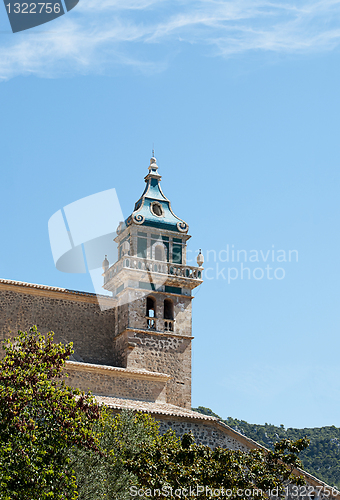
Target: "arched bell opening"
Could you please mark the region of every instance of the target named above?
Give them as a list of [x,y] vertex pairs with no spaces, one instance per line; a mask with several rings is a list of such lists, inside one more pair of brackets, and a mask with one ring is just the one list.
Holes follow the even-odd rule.
[[164,321],[164,331],[174,331],[174,305],[172,300],[170,299],[165,299],[164,302],[164,315],[163,313]]
[[148,296],[146,300],[146,308],[147,328],[150,329],[155,329],[156,327],[155,321],[156,315],[156,300],[153,296]]

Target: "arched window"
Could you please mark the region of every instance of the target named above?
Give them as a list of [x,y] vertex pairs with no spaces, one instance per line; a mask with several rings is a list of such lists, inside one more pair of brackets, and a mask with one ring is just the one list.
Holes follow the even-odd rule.
[[156,328],[156,323],[154,318],[156,317],[156,300],[152,297],[147,297],[146,304],[147,329],[155,330]]
[[165,261],[165,253],[163,245],[156,245],[155,248],[155,260],[160,261]]
[[149,317],[155,317],[156,315],[156,302],[154,298],[152,297],[147,297],[146,306],[146,316]]
[[168,299],[165,299],[164,302],[164,319],[173,320],[174,318],[174,306],[172,300]]

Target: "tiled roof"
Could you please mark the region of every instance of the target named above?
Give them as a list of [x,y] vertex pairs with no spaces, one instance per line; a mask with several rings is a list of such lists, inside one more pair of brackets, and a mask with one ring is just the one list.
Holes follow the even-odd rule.
[[104,404],[109,407],[115,409],[128,409],[155,414],[190,418],[195,419],[211,421],[218,421],[215,417],[211,417],[191,410],[175,406],[168,403],[160,403],[148,402],[133,400],[100,396],[96,396],[97,401],[101,404]]
[[236,439],[246,444],[250,448],[264,448],[264,447],[251,439],[236,431],[218,419],[218,418],[206,415],[187,409],[166,403],[158,402],[149,402],[101,396],[95,396],[99,404],[104,404],[110,408],[115,409],[130,409],[147,413],[154,415],[162,415],[174,417],[187,418],[195,420],[199,420],[214,424],[221,428],[226,433],[232,436]]
[[142,375],[154,378],[161,378],[167,380],[171,378],[171,376],[163,373],[153,372],[143,369],[124,368],[112,366],[94,364],[76,361],[72,361],[68,360],[66,363],[66,368],[69,366],[78,369],[91,369],[99,371],[105,370],[106,371],[115,372],[122,375],[127,374],[131,374]]

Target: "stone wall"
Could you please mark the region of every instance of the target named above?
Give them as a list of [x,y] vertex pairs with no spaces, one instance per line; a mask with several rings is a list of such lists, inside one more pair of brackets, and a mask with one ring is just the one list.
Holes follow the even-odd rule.
[[[187,297],[172,297],[175,304],[176,332],[144,330],[140,327],[140,321],[145,322],[146,298],[139,296],[139,292],[134,292],[136,300],[120,305],[117,309],[115,299],[107,298],[109,308],[104,311],[100,310],[95,295],[42,286],[2,281],[0,284],[0,340],[16,334],[18,330],[28,330],[34,323],[43,334],[54,330],[56,342],[73,342],[75,353],[73,359],[87,363],[150,371],[170,375],[171,379],[167,386],[167,399],[170,404],[186,408],[191,408],[191,335],[191,300]],[[157,293],[157,317],[161,314],[161,307],[167,294]],[[127,390],[115,395],[134,398]],[[131,328],[131,323],[139,326],[139,328]],[[178,334],[177,327],[182,331],[185,335]],[[156,397],[146,393],[145,398]],[[93,385],[91,390],[97,389],[99,385]],[[136,389],[131,388],[132,394],[136,394]],[[122,328],[122,334],[116,334]]]
[[155,318],[156,331],[164,332],[164,300],[169,299],[172,301],[174,310],[174,332],[179,335],[191,337],[192,333],[192,296],[169,294],[160,291],[148,292],[138,289],[138,282],[130,282],[130,286],[134,286],[137,288],[125,288],[123,292],[119,295],[119,301],[122,305],[118,306],[118,314],[119,320],[117,334],[122,333],[127,327],[137,329],[147,329],[146,306],[148,296],[152,297],[155,301],[156,305]]
[[168,384],[167,393],[167,401],[174,405],[186,408],[191,408],[191,338],[153,332],[129,329],[115,339],[115,352],[121,353],[120,358],[121,360],[125,359],[125,367],[133,369],[145,369],[152,372],[163,373],[170,375],[171,379]]
[[[136,369],[145,369],[153,372],[164,373],[171,376],[171,380],[168,385],[167,392],[168,402],[174,405],[191,409],[191,316],[191,296],[184,296],[155,291],[150,293],[133,287],[130,282],[131,287],[125,288],[118,298],[118,313],[119,321],[114,342],[115,362],[117,366]],[[164,331],[164,299],[171,299],[174,306],[174,331]],[[146,304],[148,296],[152,296],[156,303],[155,318],[156,329],[147,329]]]
[[184,419],[177,419],[164,417],[155,417],[160,423],[160,431],[163,435],[169,428],[173,429],[178,437],[179,437],[186,433],[192,432],[195,438],[195,441],[200,444],[206,445],[213,449],[217,447],[227,448],[232,450],[249,451],[250,447],[245,440],[242,442],[213,424],[203,420],[203,421]]
[[112,397],[124,398],[154,402],[166,402],[166,385],[169,378],[161,374],[154,374],[145,372],[131,371],[125,369],[71,362],[67,362],[65,372],[69,375],[65,380],[67,384],[72,387],[78,388],[86,392],[90,391],[96,395],[102,395]]
[[28,330],[34,323],[43,334],[51,330],[55,332],[55,341],[64,343],[72,341],[74,345],[75,358],[90,363],[112,365],[114,361],[113,346],[115,319],[115,309],[101,311],[98,305],[96,297],[89,294],[82,295],[56,289],[52,289],[16,285],[0,283],[0,340],[16,335],[18,330]]

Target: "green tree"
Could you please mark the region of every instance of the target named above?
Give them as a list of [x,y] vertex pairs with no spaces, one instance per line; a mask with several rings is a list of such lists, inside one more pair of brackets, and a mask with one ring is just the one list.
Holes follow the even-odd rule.
[[34,327],[27,332],[19,331],[17,337],[4,343],[5,357],[0,363],[0,497],[5,500],[15,500],[76,499],[77,495],[76,479],[72,469],[68,465],[69,457],[66,451],[73,446],[79,446],[99,455],[98,440],[92,426],[100,417],[99,407],[91,396],[66,386],[61,379],[65,361],[72,352],[72,344],[65,345],[53,343],[53,331],[44,336]]
[[130,500],[130,487],[138,484],[138,478],[126,466],[126,460],[134,460],[143,444],[151,445],[159,437],[159,426],[151,416],[140,413],[135,413],[130,410],[123,410],[120,414],[116,415],[106,408],[101,407],[101,419],[95,424],[95,430],[98,434],[101,454],[73,446],[69,451],[70,462],[69,467],[75,471],[79,500]]
[[[186,434],[179,440],[171,430],[162,436],[158,435],[155,440],[150,443],[142,443],[139,451],[131,458],[127,458],[125,462],[127,469],[137,476],[139,487],[143,489],[145,496],[151,496],[156,499],[163,499],[165,494],[179,496],[184,499],[192,497],[192,492],[200,494],[200,499],[218,498],[225,498],[227,490],[229,498],[249,498],[249,491],[260,490],[264,493],[269,490],[273,490],[279,494],[283,495],[286,484],[305,485],[304,477],[293,474],[294,469],[302,464],[296,455],[308,445],[308,440],[303,439],[293,442],[286,439],[275,445],[274,451],[268,451],[258,449],[248,452],[236,451],[220,448],[213,450],[204,445],[195,444],[193,434]],[[132,496],[136,495],[136,486],[132,491]],[[221,491],[220,497],[215,492]]]
[[[159,424],[148,415],[127,411],[115,416],[105,408],[102,419],[96,424],[100,435],[100,444],[104,454],[100,457],[77,448],[72,450],[72,461],[69,466],[75,467],[79,494],[79,500],[128,500],[142,496],[163,499],[172,492],[173,497],[180,496],[184,499],[194,497],[190,492],[199,492],[200,499],[217,498],[216,491],[224,488],[230,498],[242,499],[241,489],[244,493],[244,498],[249,499],[249,490],[259,489],[264,492],[278,488],[278,492],[284,493],[283,489],[288,483],[297,484],[304,484],[303,478],[292,475],[292,470],[300,464],[297,454],[308,445],[304,439],[294,443],[286,439],[276,445],[275,451],[268,453],[262,450],[254,450],[249,453],[218,448],[213,451],[207,446],[195,444],[193,434],[185,434],[180,440],[172,430],[161,436],[159,432]],[[227,497],[221,491],[221,499]],[[188,496],[184,495],[187,488]]]
[[[162,488],[167,487],[174,491],[197,486],[214,489],[225,488],[235,493],[238,489],[258,488],[264,491],[278,487],[280,491],[287,482],[301,484],[303,479],[292,474],[292,469],[300,464],[296,454],[307,445],[304,439],[293,443],[286,439],[275,445],[275,449],[267,453],[261,450],[256,450],[246,453],[218,448],[213,450],[206,446],[195,444],[192,434],[186,434],[180,439],[171,431],[162,436],[159,432],[159,425],[148,415],[125,412],[115,416],[106,408],[99,408],[92,396],[70,388],[61,379],[65,361],[72,352],[72,345],[53,344],[53,333],[42,336],[35,327],[28,332],[19,332],[17,337],[5,343],[6,356],[0,363],[0,497],[5,500],[126,500],[135,496],[133,492],[141,488],[145,491],[159,489],[160,493],[153,498],[164,499]],[[206,499],[211,498],[211,493],[205,491],[199,498]]]

